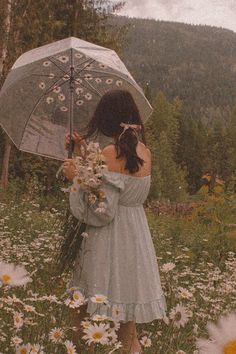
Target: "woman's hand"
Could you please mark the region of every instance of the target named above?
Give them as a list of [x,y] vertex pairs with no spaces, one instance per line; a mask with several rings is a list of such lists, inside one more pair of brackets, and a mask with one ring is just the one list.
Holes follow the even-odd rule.
[[76,173],[75,172],[75,164],[73,160],[71,159],[66,159],[63,164],[63,172],[65,176],[68,180],[73,181],[73,177],[74,178]]
[[[74,153],[83,157],[86,155],[86,151],[87,145],[85,141],[85,140],[82,139],[80,134],[76,132],[73,132],[72,137],[72,139],[74,143]],[[70,142],[70,135],[68,132],[65,136],[65,147],[68,151],[69,150]],[[83,147],[82,149],[80,148]]]

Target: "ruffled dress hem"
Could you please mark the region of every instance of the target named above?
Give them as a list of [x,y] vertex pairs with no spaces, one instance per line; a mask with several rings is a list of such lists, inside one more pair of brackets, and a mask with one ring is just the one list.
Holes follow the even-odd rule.
[[95,295],[89,295],[84,288],[78,287],[80,286],[75,286],[83,295],[86,298],[88,306],[87,307],[87,311],[91,316],[96,315],[104,315],[120,322],[124,322],[133,321],[136,323],[148,323],[153,321],[157,319],[163,319],[166,315],[167,307],[165,297],[163,293],[161,295],[158,299],[145,303],[123,303],[110,301],[108,300],[108,304],[95,303],[89,298]]

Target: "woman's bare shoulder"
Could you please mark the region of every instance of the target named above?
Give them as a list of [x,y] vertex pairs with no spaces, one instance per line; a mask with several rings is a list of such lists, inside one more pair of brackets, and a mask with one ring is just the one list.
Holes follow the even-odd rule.
[[112,144],[110,144],[103,148],[102,153],[105,158],[105,161],[107,165],[109,170],[116,172],[119,172],[120,170],[120,163],[117,159],[117,152],[115,146]]

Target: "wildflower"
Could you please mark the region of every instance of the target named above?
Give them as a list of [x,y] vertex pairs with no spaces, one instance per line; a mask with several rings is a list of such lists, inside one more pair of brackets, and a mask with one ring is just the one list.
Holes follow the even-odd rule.
[[71,342],[72,341],[66,340],[64,343],[67,350],[67,354],[76,354],[76,349],[75,345]]
[[236,312],[233,312],[220,317],[217,324],[210,322],[207,323],[207,328],[210,336],[210,340],[205,339],[201,338],[196,341],[196,345],[199,350],[199,354],[232,354],[236,353]]
[[62,340],[64,336],[64,331],[60,328],[55,328],[51,330],[49,334],[49,339],[54,343],[60,343]]
[[140,341],[141,344],[145,347],[150,347],[152,343],[150,338],[146,337],[148,336],[143,336]]
[[191,292],[184,288],[180,287],[178,288],[179,292],[179,296],[184,299],[189,299],[193,297],[193,294]]
[[97,314],[95,315],[93,315],[92,320],[95,321],[103,321],[108,319],[109,318],[105,315],[101,315]]
[[23,341],[20,337],[16,336],[15,336],[11,338],[11,343],[14,345],[18,345],[22,343]]
[[85,301],[85,298],[82,293],[78,290],[76,290],[75,292],[74,290],[73,296],[73,300],[79,302],[81,302],[82,305]]
[[94,296],[90,298],[92,302],[96,303],[100,303],[100,304],[102,303],[107,304],[108,302],[108,301],[107,297],[101,294],[98,294],[94,295]]
[[176,304],[178,305],[170,311],[170,316],[169,314],[170,319],[172,319],[175,326],[179,328],[180,328],[181,325],[183,328],[188,321],[190,316],[191,318],[192,314],[192,313],[186,310],[188,309],[180,304]]
[[114,352],[118,349],[122,347],[122,345],[120,341],[118,341],[115,345],[115,346],[111,351],[110,350],[108,354],[112,354]]
[[31,350],[31,346],[29,342],[28,344],[19,346],[16,347],[16,354],[29,354]]
[[88,346],[89,345],[92,343],[108,344],[109,340],[108,338],[109,332],[108,334],[107,330],[109,327],[107,324],[101,323],[98,325],[95,323],[94,325],[90,325],[89,328],[85,329],[83,329],[83,331],[85,334],[82,338],[87,341]]
[[81,234],[82,237],[87,238],[89,236],[88,233],[84,232]]
[[14,327],[18,329],[22,327],[24,322],[23,317],[24,316],[23,313],[19,312],[14,312],[13,316],[14,326]]
[[163,264],[162,268],[161,268],[163,272],[167,273],[175,268],[176,265],[174,263],[170,262],[168,263]]

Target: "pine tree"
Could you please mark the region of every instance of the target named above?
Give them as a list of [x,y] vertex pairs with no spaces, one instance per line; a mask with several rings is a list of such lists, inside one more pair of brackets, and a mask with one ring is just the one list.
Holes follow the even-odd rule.
[[174,159],[178,142],[179,124],[177,119],[179,106],[179,102],[175,101],[173,104],[169,103],[163,93],[159,93],[154,102],[154,111],[152,116],[146,124],[146,128],[148,139],[152,153],[152,185],[150,194],[152,198],[175,200],[175,201],[184,199],[186,196],[186,190],[185,173],[176,163]]

